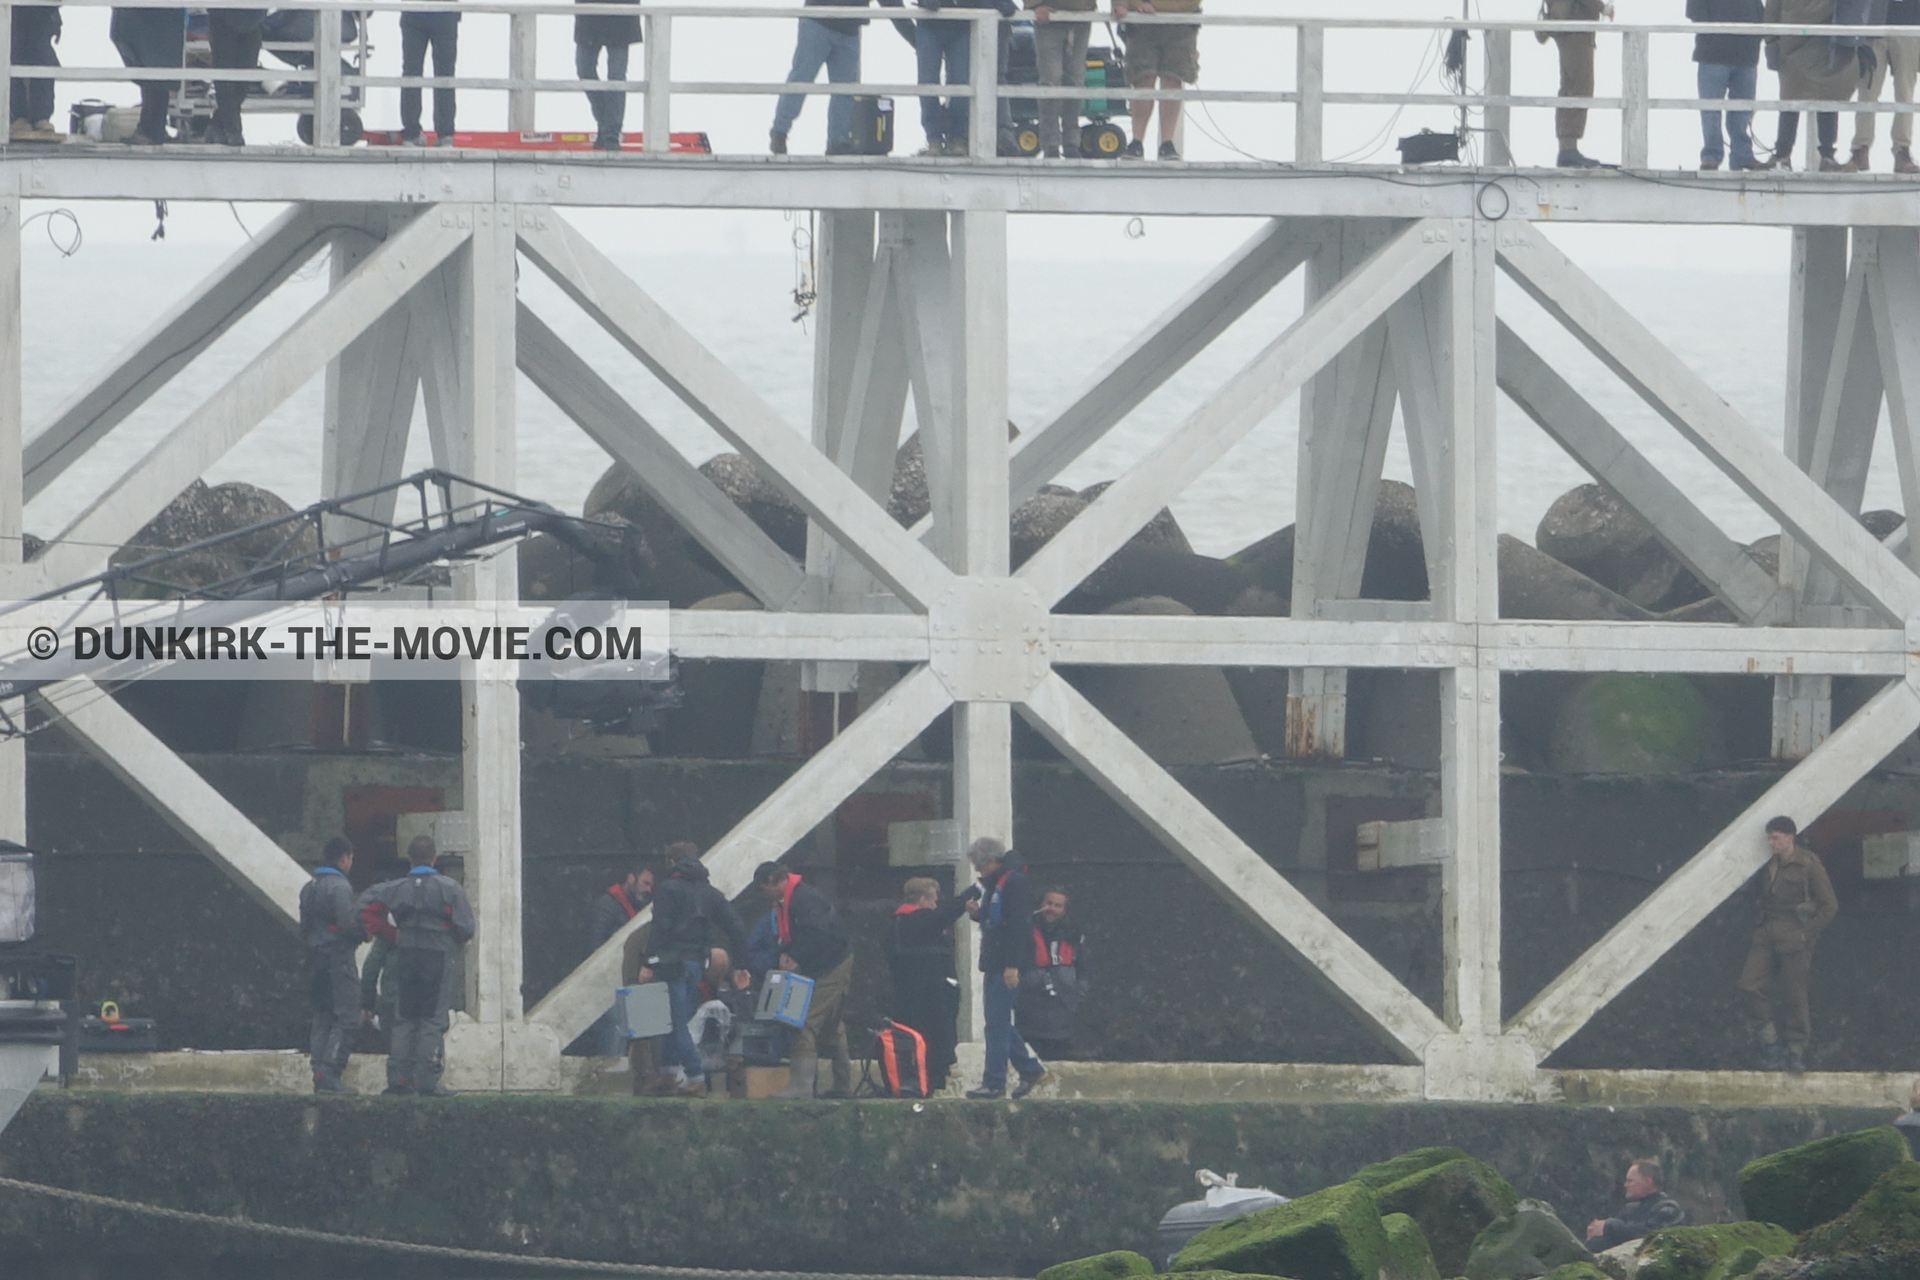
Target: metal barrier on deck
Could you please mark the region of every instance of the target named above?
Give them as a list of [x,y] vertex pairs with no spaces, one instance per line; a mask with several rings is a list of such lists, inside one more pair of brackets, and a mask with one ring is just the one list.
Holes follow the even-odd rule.
[[[1201,25],[1208,33],[1247,30],[1292,32],[1295,49],[1294,83],[1288,88],[1253,86],[1125,90],[1126,99],[1269,105],[1292,113],[1294,166],[1325,164],[1323,139],[1330,107],[1447,107],[1480,115],[1486,142],[1480,163],[1493,168],[1513,166],[1513,109],[1585,108],[1621,117],[1621,168],[1646,168],[1654,113],[1736,110],[1833,111],[1837,102],[1759,99],[1754,102],[1652,97],[1649,82],[1656,39],[1676,59],[1689,57],[1692,37],[1705,33],[1920,38],[1916,28],[1896,27],[1460,20],[1456,21],[1239,15],[1134,15],[1127,24]],[[673,80],[674,27],[679,20],[789,22],[821,14],[806,8],[557,3],[552,0],[416,0],[370,7],[350,0],[320,0],[297,7],[318,13],[442,12],[510,17],[506,74],[466,74],[443,78],[341,74],[339,23],[315,23],[314,70],[189,68],[182,80],[312,83],[316,146],[340,146],[342,96],[375,88],[440,88],[508,94],[508,129],[534,132],[538,94],[608,91],[641,94],[645,154],[667,155],[677,96],[870,95],[913,98],[929,87],[916,84],[791,84],[782,80],[687,82]],[[1480,92],[1359,92],[1327,89],[1327,34],[1344,31],[1468,33],[1478,42],[1483,87]],[[995,158],[1000,99],[1069,100],[1087,97],[1084,88],[1000,84],[999,14],[994,10],[924,11],[870,10],[869,18],[971,23],[970,84],[940,86],[940,96],[970,99],[970,159]],[[1617,97],[1567,98],[1512,93],[1513,35],[1597,33],[1620,44],[1621,90]],[[597,14],[640,17],[643,29],[643,79],[619,81],[540,78],[535,73],[539,23]],[[23,78],[122,83],[131,78],[126,67],[20,67]],[[147,0],[64,0],[63,10],[179,7]],[[17,6],[0,4],[0,55],[10,76],[11,10]],[[203,0],[195,9],[259,9],[258,0]],[[1920,106],[1887,102],[1860,105],[1857,109],[1910,115]],[[1110,15],[1055,13],[1053,22],[1107,23]],[[5,146],[10,104],[0,100],[0,146]]]

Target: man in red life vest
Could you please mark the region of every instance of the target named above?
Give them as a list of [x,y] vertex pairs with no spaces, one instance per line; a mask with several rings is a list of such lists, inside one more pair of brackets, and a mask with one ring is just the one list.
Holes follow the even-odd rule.
[[[630,867],[620,880],[594,896],[589,906],[582,936],[581,958],[590,956],[646,906],[653,892],[656,875],[653,865],[642,863]],[[601,1056],[620,1056],[627,1047],[611,1009],[599,1018],[582,1038],[584,1053]]]
[[1023,975],[1016,1011],[1016,1025],[1027,1044],[1044,1059],[1065,1059],[1077,1014],[1090,988],[1090,959],[1084,933],[1068,913],[1068,898],[1065,889],[1051,886],[1041,894],[1041,905],[1030,917],[1034,967]]
[[834,1085],[822,1096],[851,1097],[853,1081],[843,1017],[853,966],[850,939],[829,898],[778,862],[762,863],[754,873],[755,886],[774,906],[780,954],[777,967],[815,980],[805,1026],[797,1032],[789,1052],[789,1084],[778,1096],[813,1098],[819,1049],[823,1044],[832,1053]]

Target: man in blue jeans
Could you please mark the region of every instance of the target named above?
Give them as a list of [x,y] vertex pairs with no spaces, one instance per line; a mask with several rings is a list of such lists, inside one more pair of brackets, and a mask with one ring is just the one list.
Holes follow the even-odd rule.
[[[919,84],[931,86],[941,84],[943,65],[946,85],[964,85],[969,83],[972,21],[923,19],[917,23],[916,40]],[[924,156],[964,156],[968,154],[970,97],[921,97],[922,121],[927,140]],[[935,11],[942,9],[995,9],[1007,18],[1017,11],[1014,0],[915,0],[919,7]]]
[[967,908],[981,930],[979,967],[983,975],[985,1058],[981,1087],[965,1093],[968,1099],[997,1099],[1005,1095],[1009,1062],[1021,1079],[1011,1095],[1018,1100],[1054,1078],[1025,1043],[1015,1024],[1015,1007],[1022,973],[1034,965],[1030,920],[1036,906],[1028,876],[1017,855],[997,839],[982,836],[969,847],[968,856],[978,874],[981,896]]
[[[861,31],[865,18],[802,18],[799,22],[795,53],[787,82],[812,84],[824,66],[831,84],[857,84],[861,77]],[[853,149],[851,96],[835,94],[828,99],[827,155],[850,153]],[[779,97],[770,136],[771,154],[788,154],[788,136],[805,103],[806,94],[786,94]],[[866,8],[870,0],[804,0],[806,6]],[[915,42],[912,22],[896,21],[896,28],[910,44]],[[903,7],[904,0],[876,0],[884,7]]]
[[681,1068],[685,1078],[676,1090],[682,1097],[706,1096],[705,1067],[687,1026],[702,1001],[697,988],[715,947],[720,945],[735,968],[735,985],[744,986],[748,980],[737,959],[746,955],[747,934],[744,925],[727,898],[713,886],[693,844],[682,842],[670,845],[665,852],[673,867],[654,895],[649,951],[637,976],[643,984],[657,975],[668,987],[673,1026],[666,1045],[667,1057]]
[[[1761,36],[1729,33],[1703,33],[1695,37],[1694,59],[1697,64],[1699,98],[1710,100],[1752,101],[1755,97]],[[1686,12],[1690,21],[1714,23],[1761,23],[1764,19],[1763,0],[1688,0]],[[1731,141],[1730,169],[1749,170],[1760,168],[1753,155],[1750,130],[1752,114],[1750,110],[1725,113],[1725,137]],[[1722,136],[1722,112],[1702,110],[1703,140],[1700,170],[1716,170],[1727,156]]]

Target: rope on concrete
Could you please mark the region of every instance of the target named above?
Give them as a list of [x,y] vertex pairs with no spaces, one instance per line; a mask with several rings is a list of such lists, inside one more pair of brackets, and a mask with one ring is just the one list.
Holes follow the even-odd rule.
[[350,1235],[169,1208],[0,1176],[0,1189],[163,1220],[213,1227],[279,1239],[378,1250],[390,1253],[474,1263],[509,1264],[546,1270],[693,1280],[1011,1280],[1015,1278],[914,1275],[909,1273],[869,1274],[725,1269],[608,1262],[486,1251]]

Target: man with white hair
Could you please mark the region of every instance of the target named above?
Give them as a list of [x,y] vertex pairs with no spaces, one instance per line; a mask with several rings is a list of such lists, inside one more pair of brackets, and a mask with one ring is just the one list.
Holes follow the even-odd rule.
[[968,856],[979,877],[980,897],[967,908],[981,929],[979,968],[983,975],[985,1058],[981,1087],[966,1092],[969,1099],[996,1099],[1005,1096],[1009,1062],[1021,1077],[1011,1096],[1018,1100],[1054,1078],[1026,1045],[1015,1025],[1014,1011],[1022,973],[1031,966],[1030,919],[1035,908],[1030,882],[1017,855],[996,837],[981,837],[969,846]]

